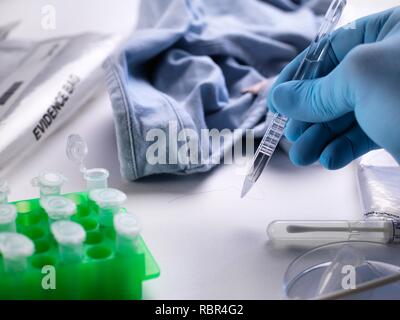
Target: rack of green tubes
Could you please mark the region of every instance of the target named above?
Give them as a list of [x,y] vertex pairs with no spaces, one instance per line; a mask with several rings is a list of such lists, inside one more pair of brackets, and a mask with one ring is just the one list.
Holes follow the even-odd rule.
[[[127,241],[126,234],[119,232],[110,219],[103,223],[104,215],[107,209],[100,208],[96,202],[90,199],[86,192],[67,194],[62,197],[73,201],[76,206],[75,213],[70,216],[68,221],[73,222],[84,230],[84,239],[79,246],[63,246],[54,235],[53,222],[41,204],[40,199],[35,199],[13,202],[17,212],[15,223],[16,232],[29,238],[34,243],[34,251],[22,264],[14,265],[8,261],[4,255],[0,256],[0,299],[142,299],[142,282],[159,276],[160,272],[157,264],[139,233],[132,241]],[[124,220],[128,215],[123,207],[118,213]],[[115,213],[109,212],[110,217]]]

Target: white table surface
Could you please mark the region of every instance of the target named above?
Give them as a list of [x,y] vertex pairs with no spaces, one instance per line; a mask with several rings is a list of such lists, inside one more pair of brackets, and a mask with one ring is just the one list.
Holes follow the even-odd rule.
[[[234,166],[222,166],[207,174],[184,177],[157,177],[134,183],[123,181],[120,176],[111,106],[104,88],[80,113],[49,138],[45,143],[26,159],[17,165],[7,177],[12,189],[11,200],[35,197],[37,192],[30,184],[30,179],[43,169],[61,171],[69,180],[64,191],[78,191],[83,189],[83,182],[77,168],[65,158],[65,138],[72,133],[79,133],[87,140],[89,147],[88,167],[104,167],[111,171],[110,185],[119,188],[128,194],[127,208],[135,212],[142,222],[144,238],[159,263],[162,277],[144,283],[144,296],[148,299],[270,299],[283,298],[282,281],[285,270],[290,262],[304,250],[298,249],[285,250],[274,248],[267,242],[266,227],[274,219],[356,219],[361,216],[353,166],[334,172],[325,171],[319,167],[294,168],[283,153],[275,155],[268,171],[263,174],[259,182],[249,196],[242,201],[239,196],[243,178]],[[42,38],[86,30],[113,31],[127,34],[134,26],[137,12],[137,0],[43,1],[1,0],[0,5],[0,25],[22,17],[26,20],[14,32],[13,37]],[[375,11],[400,4],[400,0],[351,0],[347,15],[347,20]],[[39,23],[41,5],[54,4],[57,10],[57,29],[50,31],[42,30]]]

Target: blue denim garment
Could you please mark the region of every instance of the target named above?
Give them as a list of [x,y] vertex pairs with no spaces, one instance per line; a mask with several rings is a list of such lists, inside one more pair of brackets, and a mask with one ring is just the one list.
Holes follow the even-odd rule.
[[[144,176],[163,173],[176,174],[188,174],[210,170],[215,164],[149,164],[146,158],[147,148],[155,142],[145,140],[149,129],[159,128],[168,133],[170,121],[178,123],[178,132],[182,129],[193,129],[200,134],[200,129],[254,129],[256,137],[261,137],[265,129],[266,110],[265,98],[274,79],[281,69],[306,47],[317,30],[320,18],[314,13],[322,7],[326,8],[326,1],[266,0],[143,0],[141,5],[139,25],[118,54],[109,58],[105,65],[107,84],[113,108],[122,176],[129,180],[134,180]],[[254,85],[266,79],[265,90],[259,95],[241,92],[247,87]],[[176,152],[168,148],[167,153]]]

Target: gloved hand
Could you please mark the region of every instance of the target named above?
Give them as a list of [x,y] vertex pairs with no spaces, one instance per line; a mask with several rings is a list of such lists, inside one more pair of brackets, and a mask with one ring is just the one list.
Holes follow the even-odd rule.
[[290,152],[291,161],[297,165],[310,165],[319,159],[321,164],[328,169],[337,169],[343,167],[355,159],[373,149],[384,148],[400,163],[400,6],[387,11],[358,20],[355,28],[340,28],[332,35],[332,45],[316,80],[298,81],[288,81],[292,78],[304,56],[304,52],[285,68],[275,84],[268,99],[268,104],[271,109],[285,115],[290,119],[285,132],[286,137],[294,143]]

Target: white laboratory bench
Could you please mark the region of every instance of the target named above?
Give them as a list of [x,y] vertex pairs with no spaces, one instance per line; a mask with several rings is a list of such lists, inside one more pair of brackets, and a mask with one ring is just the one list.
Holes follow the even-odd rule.
[[[154,177],[135,183],[123,181],[120,176],[111,106],[105,88],[73,118],[47,140],[44,144],[16,166],[7,177],[12,189],[11,200],[35,197],[37,191],[30,184],[30,179],[40,171],[46,169],[61,171],[69,179],[64,191],[78,191],[83,189],[83,182],[76,166],[67,160],[65,154],[66,137],[72,133],[79,133],[87,140],[89,147],[88,167],[104,167],[111,171],[110,185],[119,188],[128,194],[127,207],[139,217],[143,226],[143,237],[161,267],[161,277],[144,283],[144,297],[148,299],[278,299],[283,297],[282,281],[285,270],[290,262],[304,250],[300,249],[275,249],[267,242],[266,227],[274,219],[355,219],[361,216],[353,166],[334,172],[326,171],[319,167],[295,168],[283,153],[275,155],[270,166],[248,197],[243,200],[239,197],[243,178],[234,166],[222,166],[206,174],[183,177]],[[14,32],[13,37],[41,38],[88,29],[103,31],[113,31],[126,33],[134,26],[137,12],[137,1],[131,0],[42,1],[4,0],[0,2],[0,25],[22,17],[26,20]],[[395,5],[400,5],[400,1],[350,0],[346,20]],[[45,31],[40,28],[40,7],[45,4],[54,4],[57,9],[57,30]]]

